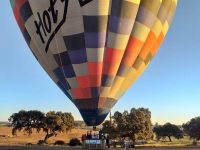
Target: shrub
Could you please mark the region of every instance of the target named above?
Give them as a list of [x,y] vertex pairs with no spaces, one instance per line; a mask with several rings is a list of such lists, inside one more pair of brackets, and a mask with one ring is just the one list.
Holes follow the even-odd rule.
[[69,143],[69,146],[81,146],[82,144],[79,139],[75,138],[72,138]]
[[192,145],[195,146],[197,145],[197,142],[195,141],[193,141]]
[[40,145],[44,145],[46,143],[42,140],[39,140],[37,144]]
[[55,145],[61,145],[61,146],[65,145],[65,142],[61,140],[57,140],[54,144]]
[[26,146],[32,146],[32,143],[27,143]]

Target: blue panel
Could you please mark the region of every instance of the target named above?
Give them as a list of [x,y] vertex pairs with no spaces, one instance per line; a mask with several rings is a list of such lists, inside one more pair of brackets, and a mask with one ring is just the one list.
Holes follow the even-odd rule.
[[73,71],[73,66],[72,65],[68,65],[63,67],[66,78],[71,78],[76,76],[74,70]]
[[54,69],[53,72],[58,79],[60,83],[61,85],[62,83],[62,87],[63,86],[65,90],[67,90],[71,89],[70,85],[66,83],[68,82],[66,81],[62,71],[62,68],[59,67],[59,68]]
[[134,21],[135,20],[124,19],[126,18],[121,18],[114,16],[110,16],[109,23],[109,31],[120,34],[124,34],[129,35],[131,32],[133,27]]
[[89,48],[100,48],[105,47],[106,35],[106,33],[105,32],[93,33],[86,33],[85,31],[85,37],[86,47]]
[[24,29],[23,35],[28,45],[30,44],[31,38],[26,28],[25,27],[25,31]]
[[98,87],[91,87],[91,90],[92,98],[98,98],[100,94],[100,88]]
[[102,77],[102,81],[101,85],[107,87],[111,87],[114,80],[115,76],[112,76],[103,74]]
[[57,84],[66,96],[71,100],[72,100],[71,95],[70,97],[69,93],[67,93],[67,92],[59,80],[57,83]]
[[80,114],[81,114],[83,119],[87,126],[96,126],[101,124],[107,116],[110,111],[110,109],[106,108],[96,108],[92,109],[79,109]]
[[85,46],[84,33],[80,33],[78,34],[66,36],[63,37],[64,39],[65,44],[67,48],[67,50],[76,50],[85,48]]
[[86,50],[85,49],[82,49],[78,50],[72,50],[68,51],[68,54],[70,58],[72,64],[78,64],[87,62]]
[[55,54],[53,55],[55,60],[56,60],[56,61],[59,67],[60,66],[64,66],[72,64],[71,63],[68,52],[66,51],[64,52],[63,52],[59,54]]
[[24,23],[28,20],[28,18],[32,16],[33,14],[32,10],[28,1],[24,3],[21,7],[19,11],[21,17]]
[[86,32],[93,33],[106,32],[107,30],[108,15],[102,15],[100,16],[83,16],[84,27],[84,31]]

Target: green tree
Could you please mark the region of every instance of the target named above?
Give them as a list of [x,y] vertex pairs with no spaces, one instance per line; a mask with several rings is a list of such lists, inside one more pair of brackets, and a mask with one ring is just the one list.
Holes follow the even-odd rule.
[[116,125],[116,130],[122,137],[124,136],[128,136],[134,143],[138,138],[147,139],[148,139],[152,137],[153,135],[152,131],[151,118],[151,113],[148,109],[142,108],[137,108],[139,109],[132,108],[129,113],[126,109],[123,113],[121,113],[117,111],[114,114],[112,118],[113,118],[114,122]]
[[157,136],[165,137],[169,137],[168,138],[171,143],[171,138],[172,136],[176,138],[176,139],[180,139],[183,138],[183,133],[178,126],[175,125],[170,123],[167,123],[162,126],[156,126],[153,128],[153,132],[155,132]]
[[186,123],[182,125],[184,132],[191,138],[189,139],[198,140],[196,141],[200,140],[200,117],[197,117],[193,118],[189,121]]
[[47,141],[50,137],[58,135],[57,134],[57,132],[67,132],[71,130],[74,126],[74,119],[71,113],[62,113],[61,111],[57,112],[53,111],[50,111],[46,114],[45,114],[40,111],[36,110],[24,111],[26,110],[21,110],[17,113],[13,113],[9,118],[13,125],[12,134],[15,135],[17,134],[17,131],[21,131],[22,130],[29,135],[32,134],[33,130],[36,129],[36,132],[40,132],[42,128],[42,130],[46,133],[45,139],[44,137],[44,142],[47,143]]
[[113,138],[114,139],[118,137],[119,136],[118,132],[115,127],[113,122],[112,126],[110,123],[111,122],[107,120],[102,124],[103,128],[102,126],[102,132],[105,133],[109,134],[110,138]]
[[134,142],[138,139],[150,139],[153,135],[152,131],[151,118],[151,112],[147,109],[143,108],[139,108],[137,109],[133,108],[129,111],[131,112],[129,114],[128,111],[124,111],[124,112],[120,120],[119,120],[117,128],[118,128],[119,133],[121,133],[121,135],[125,135],[130,137],[130,139]]

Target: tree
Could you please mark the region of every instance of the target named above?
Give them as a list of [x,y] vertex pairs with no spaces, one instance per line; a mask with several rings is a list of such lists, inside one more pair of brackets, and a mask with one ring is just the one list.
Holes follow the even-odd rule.
[[189,139],[198,140],[196,141],[200,140],[200,117],[197,117],[193,118],[189,121],[186,123],[182,125],[184,132],[191,138]]
[[26,110],[22,110],[17,113],[13,113],[9,118],[13,125],[12,134],[15,135],[16,135],[17,131],[21,131],[22,130],[29,135],[32,134],[33,130],[36,129],[36,132],[40,132],[42,128],[42,130],[46,133],[45,139],[44,137],[44,142],[47,143],[47,141],[50,137],[58,135],[57,134],[57,132],[67,132],[71,130],[74,126],[74,119],[71,113],[62,113],[61,111],[57,112],[53,111],[49,111],[46,115],[40,111],[36,110],[24,111]]
[[113,138],[114,139],[118,137],[119,136],[118,132],[115,127],[113,123],[111,126],[110,121],[106,120],[102,125],[103,127],[102,128],[102,132],[105,133],[109,134],[110,138]]
[[123,116],[121,120],[120,126],[119,124],[120,131],[123,131],[123,128],[127,129],[125,131],[128,136],[135,142],[135,140],[139,138],[142,139],[149,139],[151,138],[153,134],[152,132],[151,117],[151,113],[148,109],[142,108],[137,108],[139,109],[132,108],[129,114],[127,111]]
[[162,126],[156,126],[153,128],[153,132],[155,132],[157,136],[166,137],[166,136],[168,137],[170,142],[171,142],[171,136],[176,137],[174,138],[179,139],[183,138],[183,133],[178,126],[175,125],[170,123],[167,123]]
[[121,113],[117,111],[114,114],[112,118],[113,118],[114,122],[116,125],[116,130],[121,136],[122,137],[128,136],[134,143],[138,138],[147,139],[151,138],[153,134],[152,132],[151,117],[151,113],[148,109],[142,108],[137,108],[139,109],[132,108],[129,113],[126,109],[123,113]]

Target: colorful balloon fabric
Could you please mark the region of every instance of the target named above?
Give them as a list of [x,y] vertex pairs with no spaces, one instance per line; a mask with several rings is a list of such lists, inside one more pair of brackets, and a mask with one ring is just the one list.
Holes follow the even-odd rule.
[[102,123],[109,112],[116,103],[126,92],[146,68],[156,53],[166,34],[173,18],[177,3],[177,0],[10,0],[16,20],[27,43],[32,53],[47,73],[57,85],[75,105],[79,110],[86,124],[90,126],[98,125]]

